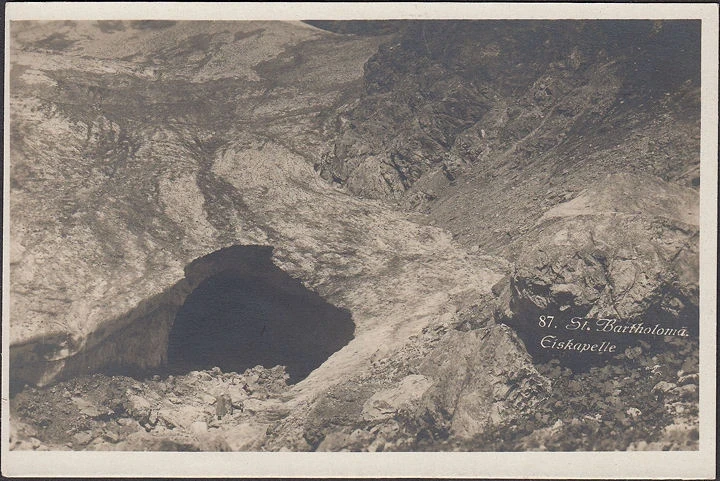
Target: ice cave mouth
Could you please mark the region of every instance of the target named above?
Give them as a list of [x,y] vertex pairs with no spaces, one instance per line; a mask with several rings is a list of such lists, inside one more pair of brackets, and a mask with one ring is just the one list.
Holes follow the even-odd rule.
[[11,347],[11,384],[16,391],[26,384],[42,386],[61,380],[97,372],[141,378],[167,373],[177,375],[218,367],[224,372],[241,372],[259,365],[268,368],[284,366],[291,384],[302,380],[353,339],[356,326],[349,311],[333,305],[273,263],[273,247],[260,245],[235,245],[223,248],[196,259],[185,266],[183,278],[165,290],[145,300],[121,316],[111,319],[91,333],[78,351],[66,357],[57,354],[68,347],[64,337],[42,337],[35,341]]
[[[250,246],[237,246],[214,253],[198,261],[200,271],[209,262],[215,266],[212,274],[204,278],[187,297],[175,316],[168,338],[166,368],[169,374],[182,374],[192,371],[218,367],[224,372],[242,372],[249,368],[259,365],[269,368],[279,365],[284,366],[289,376],[288,383],[296,383],[306,377],[353,338],[355,326],[350,313],[329,303],[316,293],[309,290],[274,264],[270,255]],[[243,262],[236,262],[237,258],[243,258]]]

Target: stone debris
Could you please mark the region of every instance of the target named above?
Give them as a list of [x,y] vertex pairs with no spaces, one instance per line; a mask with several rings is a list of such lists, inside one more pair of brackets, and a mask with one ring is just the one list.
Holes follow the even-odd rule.
[[652,392],[665,393],[669,392],[677,387],[677,385],[666,381],[660,381],[662,382],[658,382],[652,389]]
[[396,387],[377,392],[364,403],[362,413],[363,417],[369,421],[373,420],[386,419],[393,417],[400,409],[413,409],[413,404],[416,404],[433,383],[427,377],[420,375],[409,375],[401,380]]
[[73,403],[77,406],[81,413],[87,416],[92,417],[97,417],[103,413],[91,403],[84,399],[79,397],[71,397]]
[[633,407],[626,409],[626,414],[631,417],[634,418],[635,418],[641,415],[642,413],[642,411],[637,408]]

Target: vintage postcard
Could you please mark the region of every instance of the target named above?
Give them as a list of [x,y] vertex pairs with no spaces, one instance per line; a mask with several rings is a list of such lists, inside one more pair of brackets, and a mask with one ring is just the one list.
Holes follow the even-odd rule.
[[718,9],[710,4],[397,4],[17,3],[6,8],[3,257],[3,474],[11,476],[203,476],[713,478],[715,471],[715,393]]

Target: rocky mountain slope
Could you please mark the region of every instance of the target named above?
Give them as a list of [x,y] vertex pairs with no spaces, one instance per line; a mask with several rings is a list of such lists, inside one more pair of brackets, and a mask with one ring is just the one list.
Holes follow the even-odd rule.
[[396,25],[399,34],[365,63],[364,90],[358,99],[345,105],[334,121],[338,132],[317,168],[323,177],[363,197],[383,199],[420,214],[413,219],[450,230],[454,240],[472,250],[504,256],[518,267],[509,278],[513,299],[508,321],[533,340],[539,333],[531,321],[544,312],[563,312],[564,316],[618,317],[625,320],[655,320],[697,331],[699,137],[699,30],[696,22],[564,22],[445,22],[421,21]]
[[[643,376],[651,390],[631,389],[623,383],[609,386],[618,403],[594,406],[595,422],[570,405],[581,395],[561,396],[569,386],[593,381],[537,363],[535,316],[552,308],[573,315],[614,315],[633,320],[651,315],[692,332],[697,323],[697,189],[699,135],[696,24],[642,22],[618,31],[597,23],[453,23],[399,22],[339,27],[333,23],[108,21],[102,22],[18,22],[11,25],[10,292],[12,446],[17,449],[344,450],[493,449],[489,438],[504,429],[507,449],[540,449],[528,436],[544,432],[548,449],[565,449],[561,440],[579,425],[601,436],[626,427],[627,411],[655,398],[656,411],[634,414],[638,425],[652,426],[611,446],[589,442],[573,449],[621,449],[656,442],[666,448],[695,449],[696,422],[697,362],[679,362],[674,351],[696,360],[696,337],[646,345],[640,359],[633,344],[616,356],[602,376]],[[253,366],[254,353],[235,366],[211,366],[223,356],[200,356],[189,349],[231,349],[249,336],[268,347]],[[205,315],[206,327],[180,327],[223,301],[230,316]],[[222,291],[221,283],[261,290]],[[568,407],[546,411],[549,401]]]

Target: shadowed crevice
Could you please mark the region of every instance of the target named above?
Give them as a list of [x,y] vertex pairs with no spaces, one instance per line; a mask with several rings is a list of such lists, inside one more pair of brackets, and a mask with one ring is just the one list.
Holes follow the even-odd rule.
[[180,374],[219,366],[224,372],[241,372],[258,364],[268,368],[284,365],[292,383],[300,381],[353,338],[354,324],[349,312],[332,305],[275,266],[268,256],[267,260],[254,259],[252,269],[229,267],[203,280],[187,298],[177,314],[169,336],[167,356],[168,373]]

